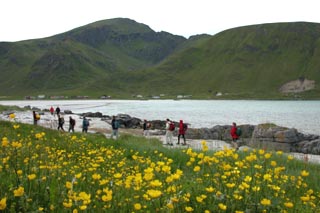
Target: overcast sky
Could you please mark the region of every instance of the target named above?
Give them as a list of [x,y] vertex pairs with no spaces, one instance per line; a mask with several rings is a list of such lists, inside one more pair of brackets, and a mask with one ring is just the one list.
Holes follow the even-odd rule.
[[320,23],[320,0],[2,0],[0,4],[0,41],[15,41],[47,37],[65,32],[78,27],[97,21],[118,17],[129,18],[147,25],[156,31],[166,31],[170,33],[183,36],[187,38],[192,35],[205,33],[213,35],[224,30],[240,26],[265,23],[303,21]]

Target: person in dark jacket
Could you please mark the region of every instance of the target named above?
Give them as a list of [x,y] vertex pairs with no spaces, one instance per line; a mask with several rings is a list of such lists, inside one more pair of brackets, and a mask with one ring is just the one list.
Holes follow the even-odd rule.
[[82,128],[82,132],[87,133],[88,129],[88,128],[90,125],[89,120],[85,117],[83,117]]
[[37,125],[38,120],[40,119],[40,115],[38,114],[34,111],[33,112],[33,121],[34,125]]
[[75,119],[73,119],[70,115],[69,120],[69,128],[68,132],[72,131],[73,132],[74,132],[74,128],[76,123]]
[[182,136],[184,140],[184,143],[181,145],[186,145],[186,142],[185,133],[187,129],[187,125],[183,123],[183,120],[180,120],[179,127],[178,142],[177,144],[180,144],[180,137]]
[[239,136],[237,134],[237,127],[236,123],[233,122],[232,125],[230,132],[230,134],[232,138],[232,143],[233,147],[237,150],[239,149],[238,146],[238,142]]
[[64,123],[64,117],[60,115],[58,115],[58,130],[60,130],[60,129],[64,132],[65,131],[63,127]]
[[117,118],[114,116],[113,117],[111,123],[112,129],[111,138],[112,140],[114,135],[116,138],[117,140],[118,138],[118,131],[120,124],[119,126],[119,121],[115,119]]
[[60,115],[60,111],[61,111],[59,107],[60,106],[58,106],[55,111],[57,112],[55,113],[59,116]]

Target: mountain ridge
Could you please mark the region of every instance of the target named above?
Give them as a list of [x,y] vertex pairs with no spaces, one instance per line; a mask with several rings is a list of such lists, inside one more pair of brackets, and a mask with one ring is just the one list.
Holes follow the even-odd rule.
[[[137,94],[141,94],[146,97],[159,94],[165,94],[169,97],[175,97],[180,94],[188,94],[196,98],[255,99],[270,99],[295,98],[318,99],[320,95],[317,85],[319,81],[320,63],[318,59],[320,55],[320,24],[305,22],[275,23],[245,26],[229,29],[212,36],[206,34],[191,36],[187,39],[181,36],[173,35],[167,32],[155,32],[148,26],[130,19],[118,18],[99,21],[47,38],[14,42],[0,42],[0,72],[3,77],[0,83],[2,89],[0,95],[28,95],[38,93],[76,95],[84,94],[97,97],[103,94],[109,94],[114,97],[125,98]],[[315,86],[312,90],[308,90],[297,93],[282,93],[280,89],[282,85],[300,78],[306,78],[315,82]]]

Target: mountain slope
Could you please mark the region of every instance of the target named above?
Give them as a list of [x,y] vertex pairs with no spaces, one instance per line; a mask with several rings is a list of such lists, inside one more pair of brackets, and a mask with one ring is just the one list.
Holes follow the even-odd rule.
[[[218,92],[227,93],[231,97],[271,98],[283,96],[279,93],[279,89],[284,83],[301,78],[305,78],[320,82],[320,63],[319,59],[320,49],[320,25],[313,23],[301,23],[286,23],[268,24],[249,26],[232,29],[222,32],[214,36],[209,40],[198,45],[184,50],[174,55],[169,56],[165,61],[156,67],[143,72],[145,85],[143,87],[154,92],[162,88],[162,93],[189,94],[193,94],[211,96]],[[319,88],[314,91],[309,96],[320,97]],[[170,85],[170,87],[163,86],[163,87],[155,85]],[[140,75],[136,73],[133,75]]]
[[187,39],[164,32],[156,33],[147,26],[136,22],[132,20],[119,18],[97,22],[48,38],[10,43],[0,43],[0,72],[5,77],[0,83],[5,87],[2,94],[23,94],[40,91],[55,93],[81,93],[86,89],[87,85],[95,85],[95,81],[105,78],[118,72],[133,71],[151,66],[161,61],[174,51],[177,47]]
[[[60,94],[73,95],[91,95],[97,97],[103,94],[109,94],[115,97],[130,97],[134,94],[141,94],[145,96],[156,95],[163,93],[171,97],[178,95],[192,95],[197,98],[259,98],[263,99],[278,98],[320,98],[320,90],[317,85],[320,81],[320,24],[303,22],[266,24],[247,26],[230,29],[213,36],[207,35],[201,35],[193,36],[188,39],[165,32],[155,32],[147,26],[129,19],[118,18],[100,21],[57,35],[48,38],[10,43],[0,43],[0,84],[2,88],[0,95]],[[307,82],[315,82],[315,86],[309,91],[291,95],[281,93],[280,88],[289,82],[302,82],[305,78]],[[294,89],[290,91],[304,91],[304,88]],[[224,95],[216,97],[218,93]]]

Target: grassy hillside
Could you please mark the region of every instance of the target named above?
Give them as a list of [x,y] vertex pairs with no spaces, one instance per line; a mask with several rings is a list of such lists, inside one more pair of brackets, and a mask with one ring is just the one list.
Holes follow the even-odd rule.
[[0,83],[3,89],[0,93],[4,95],[27,95],[31,93],[61,94],[62,93],[67,94],[82,95],[85,93],[91,93],[91,86],[105,89],[109,87],[105,82],[98,86],[95,82],[103,78],[107,83],[110,75],[115,75],[120,72],[129,72],[148,67],[153,65],[164,59],[176,49],[186,39],[180,36],[176,36],[165,32],[155,32],[145,25],[141,24],[129,19],[111,19],[90,24],[59,35],[48,38],[10,43],[6,42],[0,43],[0,72],[3,77]]
[[[281,23],[254,25],[230,29],[213,36],[207,35],[201,35],[193,36],[188,39],[165,32],[155,32],[147,26],[129,19],[118,18],[96,22],[49,38],[11,43],[0,43],[0,69],[1,75],[0,84],[2,88],[0,95],[34,95],[41,94],[88,95],[95,98],[103,94],[111,95],[116,98],[128,98],[135,94],[141,94],[147,96],[165,94],[169,97],[175,97],[179,95],[191,95],[195,98],[221,98],[225,99],[248,98],[273,99],[291,98],[320,99],[320,90],[317,85],[320,80],[320,48],[320,24],[303,22],[291,23]],[[297,94],[281,94],[278,89],[285,83],[298,79],[314,80],[316,85],[315,89]],[[215,96],[219,92],[223,96]]]
[[[320,82],[320,77],[319,73],[320,69],[319,52],[320,25],[311,23],[280,23],[278,24],[268,24],[242,27],[228,30],[215,35],[211,39],[196,46],[191,47],[167,58],[161,65],[142,72],[144,76],[144,86],[147,90],[156,91],[160,89],[165,93],[205,95],[209,97],[218,92],[226,94],[223,98],[282,98],[282,95],[278,91],[281,85],[289,81],[303,77]],[[320,97],[320,92],[317,87],[316,90],[302,94],[302,97]]]

